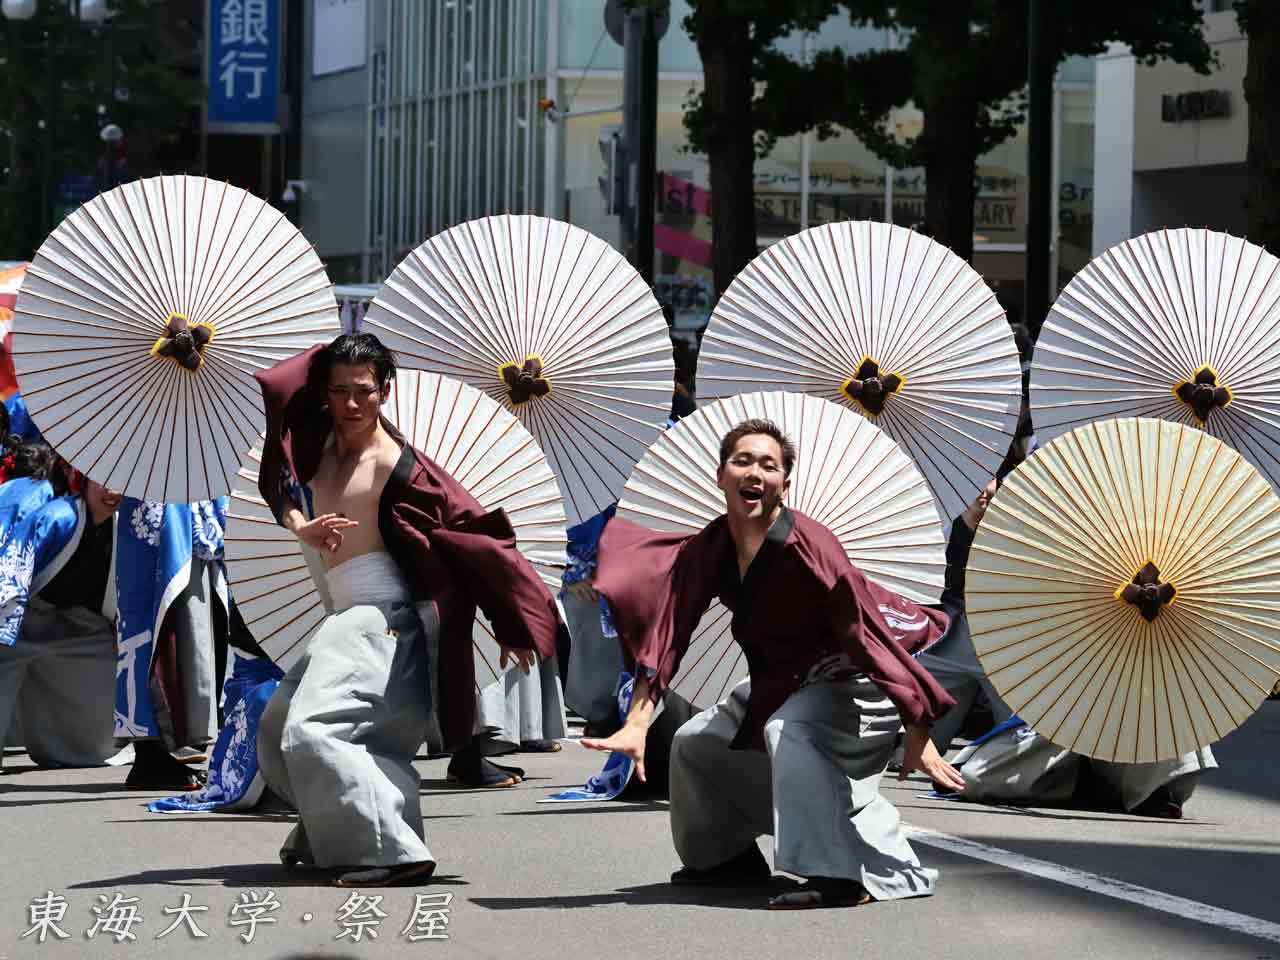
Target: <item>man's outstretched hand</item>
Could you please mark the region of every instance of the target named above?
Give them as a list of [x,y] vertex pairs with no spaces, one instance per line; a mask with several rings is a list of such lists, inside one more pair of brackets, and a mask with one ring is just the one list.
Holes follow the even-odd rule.
[[934,784],[954,792],[964,791],[964,779],[957,769],[946,762],[938,752],[931,739],[929,727],[919,724],[907,726],[902,767],[898,779],[905,780],[910,772],[919,770],[929,777]]
[[299,540],[318,550],[334,553],[341,547],[343,540],[343,530],[360,525],[357,521],[349,519],[339,514],[325,513],[310,521],[298,523],[291,527],[292,531]]
[[635,762],[635,773],[641,783],[646,782],[644,755],[647,730],[637,724],[627,724],[608,738],[582,738],[580,744],[587,749],[622,753]]

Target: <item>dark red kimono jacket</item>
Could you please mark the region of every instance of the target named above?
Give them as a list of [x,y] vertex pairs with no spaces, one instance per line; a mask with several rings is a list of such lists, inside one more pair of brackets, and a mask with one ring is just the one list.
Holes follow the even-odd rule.
[[[402,454],[382,493],[379,508],[379,533],[413,591],[414,601],[431,603],[439,619],[439,703],[435,704],[446,748],[456,748],[470,740],[474,720],[475,680],[472,629],[477,605],[486,613],[500,645],[535,650],[545,658],[554,654],[558,617],[552,596],[517,547],[514,532],[503,510],[486,513],[468,491],[425,455],[408,444],[386,419],[383,423],[402,446]],[[308,384],[311,362],[321,347],[315,347],[256,375],[265,401],[267,426],[258,489],[279,520],[284,517],[289,479],[304,485],[314,477],[333,425],[318,386]]]
[[604,530],[594,586],[608,601],[628,658],[635,666],[654,670],[649,693],[656,702],[672,681],[702,615],[716,598],[732,612],[731,634],[745,652],[751,680],[749,708],[732,746],[763,748],[763,724],[805,680],[816,663],[842,652],[896,705],[904,723],[930,724],[955,704],[951,697],[911,655],[939,640],[947,625],[947,614],[911,602],[869,581],[850,561],[835,535],[811,518],[784,508],[743,579],[739,579],[736,550],[724,515],[695,535],[658,533],[617,517]]

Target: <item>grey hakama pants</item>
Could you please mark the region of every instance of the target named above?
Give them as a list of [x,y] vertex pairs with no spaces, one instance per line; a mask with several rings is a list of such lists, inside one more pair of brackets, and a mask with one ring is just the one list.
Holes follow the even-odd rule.
[[623,669],[622,647],[617,640],[604,637],[602,632],[599,602],[583,599],[566,591],[561,599],[571,639],[565,694],[566,703],[590,724],[610,728],[618,726],[618,708],[616,696],[619,675]]
[[297,808],[300,820],[281,852],[321,867],[385,866],[434,860],[425,843],[419,793],[420,779],[412,762],[426,732],[430,710],[427,647],[422,624],[412,605],[397,602],[355,606],[328,617],[272,697],[260,721],[258,745],[259,766],[268,785]]
[[877,788],[893,750],[900,721],[895,708],[872,682],[860,677],[850,681],[810,683],[791,695],[765,725],[766,752],[729,749],[746,711],[751,681],[741,681],[721,703],[696,715],[674,735],[670,768],[670,809],[674,845],[684,865],[705,870],[736,856],[763,834],[774,835],[776,869],[800,876],[849,879],[860,882],[876,899],[887,900],[933,894],[938,871],[922,867],[902,832],[898,812]]
[[539,657],[527,676],[518,666],[509,668],[499,680],[490,684],[477,694],[475,733],[486,733],[506,742],[516,744],[526,741],[562,739],[567,736],[567,724],[557,662],[555,656],[548,658]]
[[985,693],[991,705],[996,725],[1012,717],[1012,711],[1003,701],[988,679],[977,657],[964,614],[959,614],[953,619],[951,627],[940,641],[916,659],[938,682],[957,704],[934,724],[931,731],[931,737],[939,752],[945,755],[980,693]]
[[116,634],[113,624],[99,613],[82,607],[59,609],[37,597],[30,598],[17,645],[0,647],[0,744],[6,743],[11,722],[16,718],[28,756],[39,766],[83,767],[101,765],[114,754],[113,721],[116,693]]
[[[169,735],[161,734],[167,749],[175,750],[181,747],[204,747],[215,739],[218,733],[217,714],[222,682],[216,671],[216,643],[214,634],[213,605],[224,602],[216,596],[215,579],[218,575],[215,564],[197,557],[192,557],[190,583],[174,601],[169,614],[178,639],[179,668],[178,673],[182,687],[184,715],[180,729],[185,730],[185,741],[169,742]],[[162,731],[176,729],[178,725],[157,716]]]
[[1037,733],[1023,728],[1008,731],[978,746],[962,750],[954,760],[965,780],[964,800],[983,803],[1022,805],[1063,805],[1070,802],[1078,780],[1086,765],[1117,794],[1125,810],[1133,810],[1160,788],[1167,787],[1176,803],[1183,804],[1190,798],[1203,770],[1216,768],[1217,764],[1210,748],[1193,751],[1169,761],[1127,764],[1095,760],[1056,745]]

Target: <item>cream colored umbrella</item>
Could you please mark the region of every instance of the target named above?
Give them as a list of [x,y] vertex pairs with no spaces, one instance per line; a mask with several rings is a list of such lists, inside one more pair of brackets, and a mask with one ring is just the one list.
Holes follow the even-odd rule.
[[1043,442],[1095,419],[1123,416],[1151,416],[1200,427],[1239,450],[1276,486],[1280,481],[1280,286],[1280,260],[1248,241],[1205,228],[1154,231],[1117,245],[1094,258],[1064,289],[1052,308],[1036,344],[1031,375],[1032,413],[1037,435]]
[[[850,559],[873,581],[917,602],[937,602],[944,584],[945,543],[931,494],[919,470],[892,439],[872,422],[837,404],[802,394],[772,392],[741,395],[705,405],[667,431],[638,462],[619,502],[618,515],[644,526],[663,531],[696,532],[725,511],[724,495],[715,482],[721,438],[744,419],[771,419],[791,438],[798,452],[786,505],[825,525],[839,538]],[[705,707],[719,701],[746,672],[742,651],[731,638],[729,611],[717,602],[704,614],[671,688],[695,705]]]
[[[536,569],[552,594],[558,590],[566,559],[565,516],[557,482],[532,436],[493,400],[462,382],[432,374],[403,370],[398,373],[383,414],[404,433],[406,440],[442,467],[471,493],[486,510],[504,509],[516,533],[517,546]],[[331,606],[324,589],[324,567],[318,552],[302,546],[293,535],[279,526],[257,491],[259,452],[254,449],[232,493],[225,539],[230,588],[251,632],[270,655],[286,667],[299,657]],[[477,689],[485,687],[500,677],[498,648],[487,620],[478,612],[474,631]]]
[[98,482],[139,499],[174,502],[212,499],[227,493],[240,460],[265,427],[261,392],[252,374],[339,333],[337,305],[323,265],[308,242],[282,213],[241,189],[200,177],[166,176],[128,183],[90,200],[57,226],[31,262],[17,299],[13,358],[24,400],[46,440],[76,468]]
[[990,480],[1008,452],[1020,408],[1020,364],[1011,329],[995,296],[973,269],[943,246],[912,231],[880,222],[840,222],[808,229],[767,248],[740,273],[716,305],[703,340],[699,361],[699,393],[715,398],[765,388],[809,393],[844,405],[874,420],[917,464],[937,499],[943,524],[949,524]]
[[411,252],[384,283],[361,324],[396,352],[403,365],[455,377],[476,386],[515,414],[540,444],[560,483],[570,524],[585,520],[616,501],[631,468],[666,422],[673,392],[674,364],[668,330],[653,292],[617,251],[597,237],[572,225],[540,217],[505,215],[472,220],[433,237]]
[[1265,478],[1235,450],[1196,428],[1148,417],[1097,421],[1051,441],[1010,475],[988,509],[974,539],[966,577],[967,613],[975,648],[991,682],[1017,715],[1054,743],[1089,756],[1116,762],[1150,762],[1170,759],[1220,739],[1244,721],[1267,696],[1280,673],[1280,502]]

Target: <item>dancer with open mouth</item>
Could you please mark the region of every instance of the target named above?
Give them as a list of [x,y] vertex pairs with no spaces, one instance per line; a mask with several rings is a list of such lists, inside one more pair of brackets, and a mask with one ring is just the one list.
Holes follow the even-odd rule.
[[596,587],[611,605],[620,637],[638,672],[633,704],[623,729],[608,739],[583,739],[584,747],[622,752],[634,759],[643,780],[645,737],[655,703],[673,679],[703,613],[717,598],[732,612],[732,636],[745,652],[750,677],[735,685],[724,700],[688,721],[675,736],[670,765],[671,824],[675,846],[684,866],[672,875],[673,884],[767,883],[771,870],[755,841],[762,833],[775,835],[775,868],[807,878],[804,887],[771,898],[773,910],[847,905],[932,894],[937,872],[922,866],[901,832],[897,811],[877,790],[902,723],[906,725],[906,770],[921,769],[936,781],[959,791],[964,780],[941,759],[929,738],[930,726],[953,702],[911,655],[938,639],[946,625],[946,614],[919,606],[869,580],[851,562],[837,537],[821,524],[785,506],[796,450],[778,425],[755,418],[737,425],[722,438],[716,477],[726,511],[693,535],[656,532],[616,517],[602,538]]

